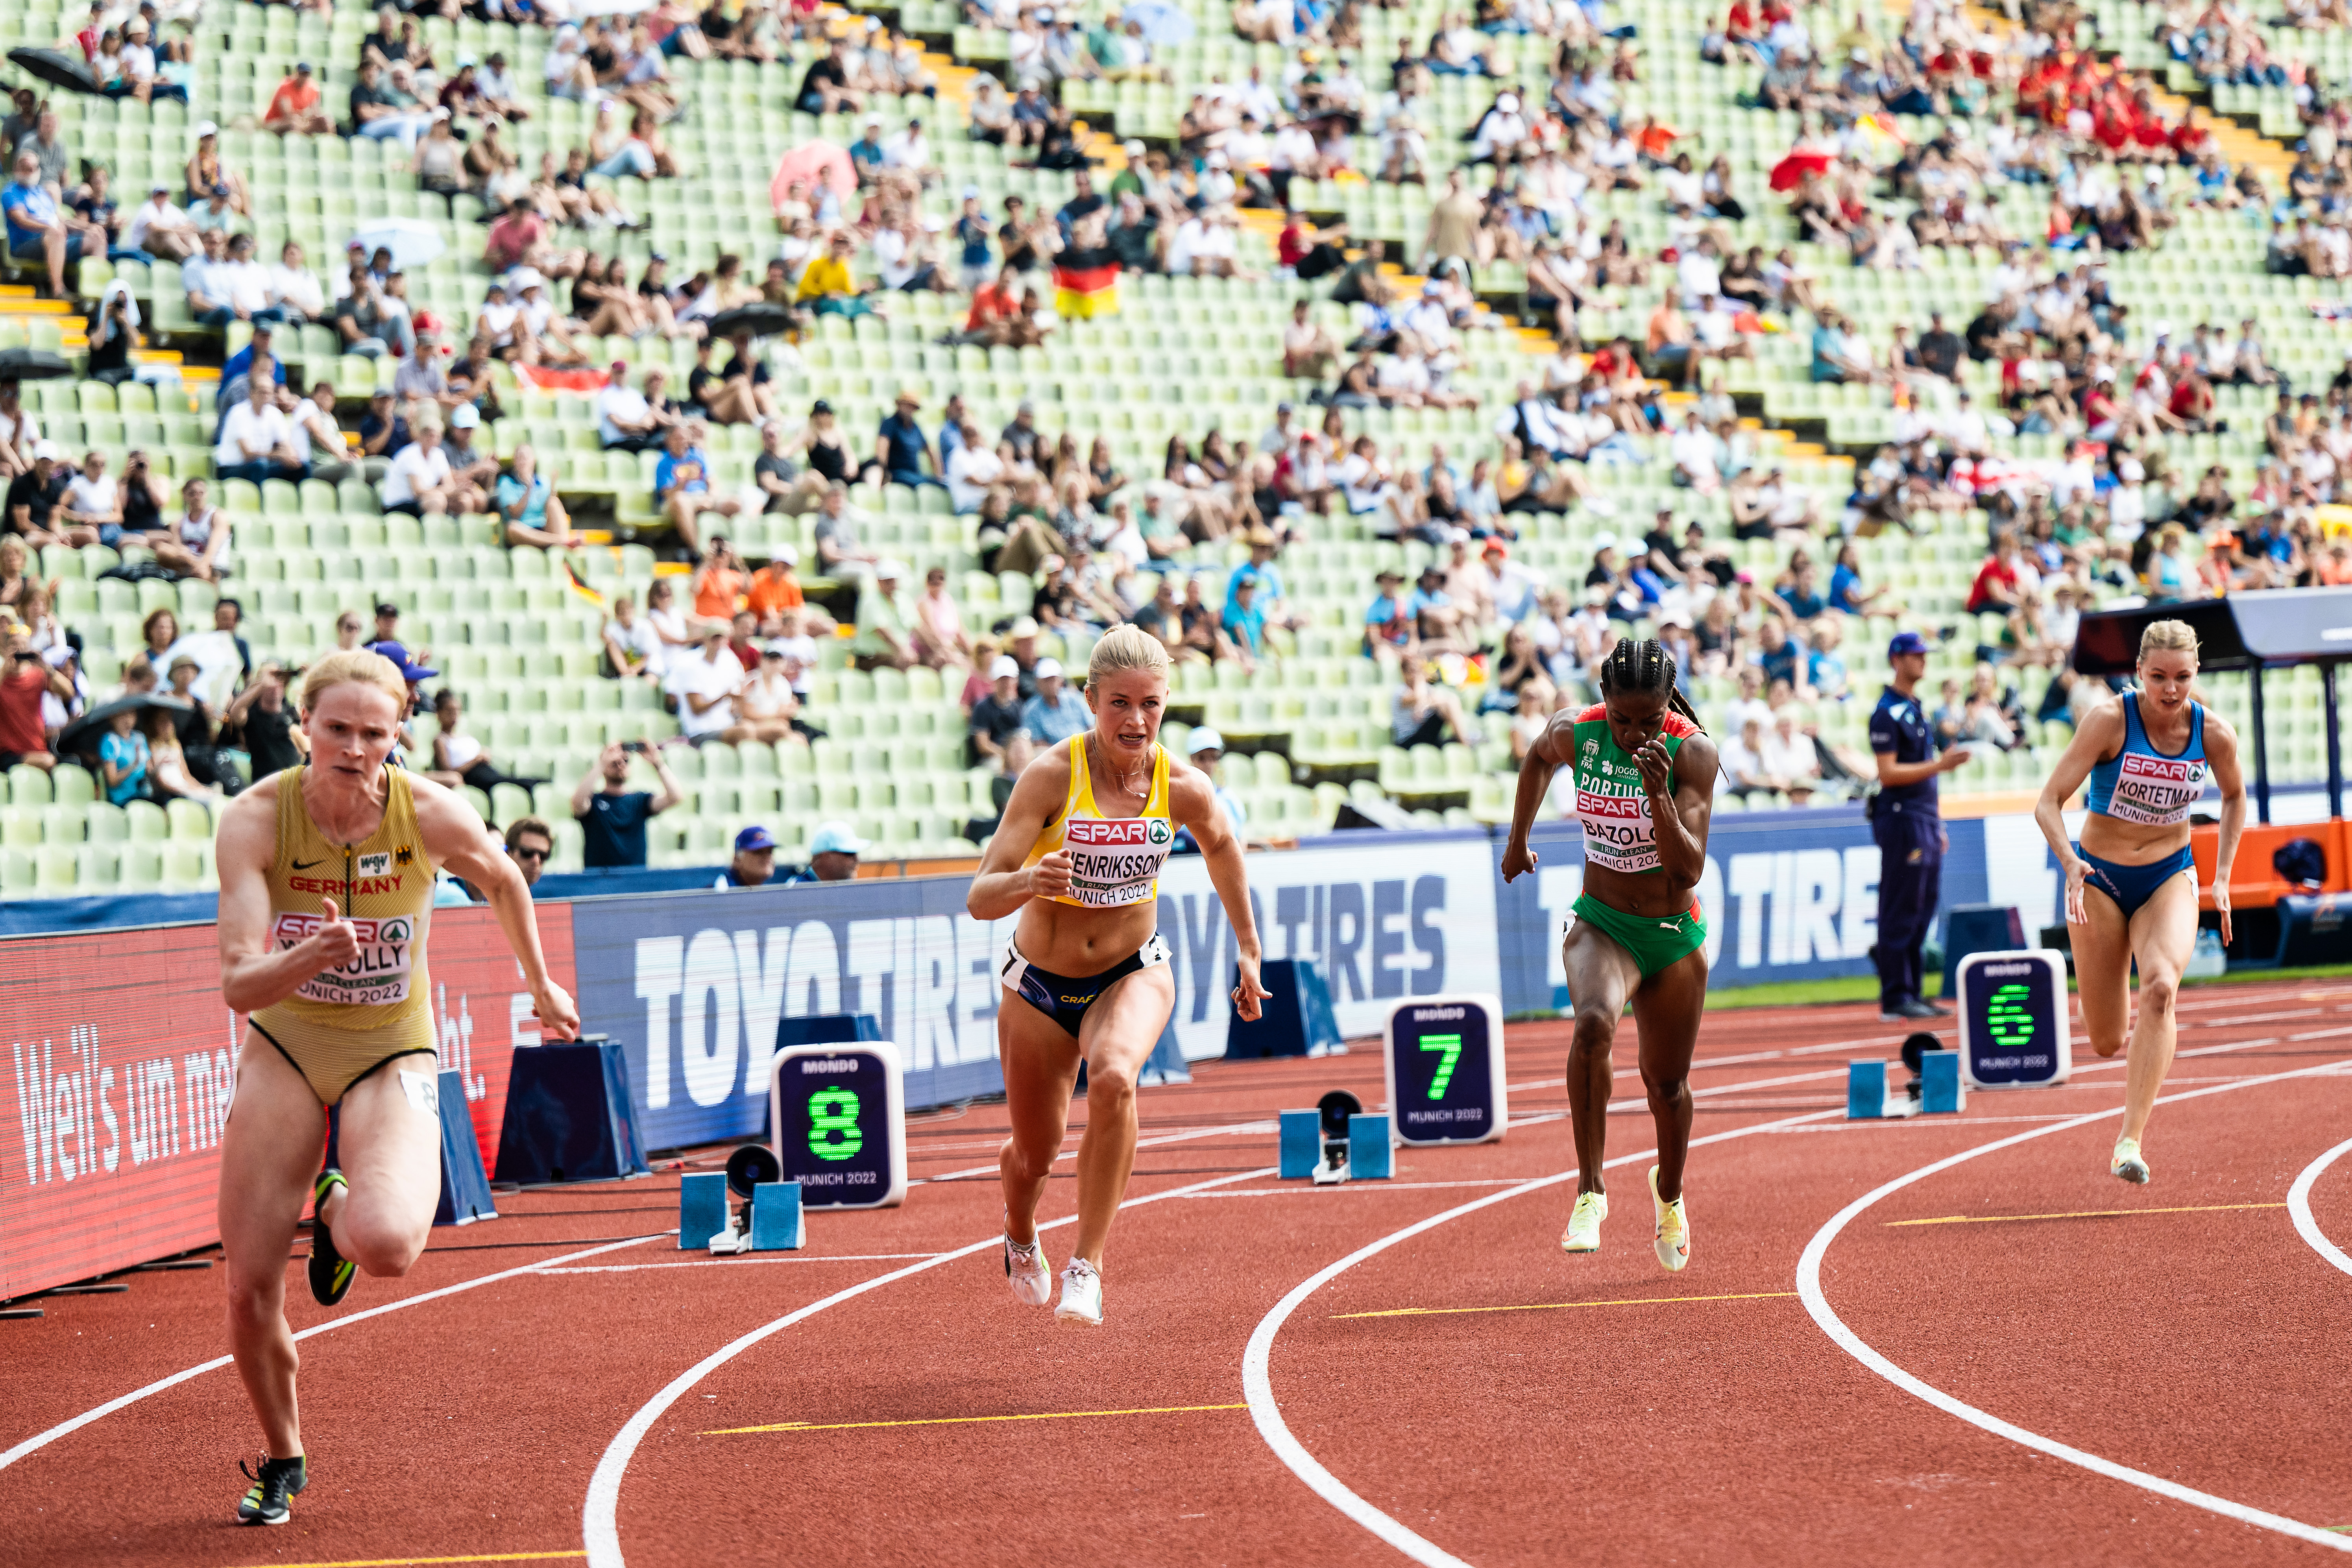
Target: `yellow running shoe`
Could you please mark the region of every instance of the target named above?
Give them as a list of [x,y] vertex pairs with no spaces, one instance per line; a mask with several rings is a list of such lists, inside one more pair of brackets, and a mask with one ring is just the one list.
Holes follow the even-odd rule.
[[1690,1252],[1690,1227],[1683,1197],[1668,1203],[1659,1198],[1657,1189],[1658,1167],[1651,1167],[1648,1173],[1655,1216],[1654,1249],[1661,1265],[1670,1272],[1679,1272],[1686,1266]]
[[2151,1179],[2150,1170],[2141,1152],[2138,1139],[2119,1138],[2114,1147],[2111,1163],[2111,1174],[2135,1184],[2147,1184]]
[[1560,1238],[1560,1249],[1569,1253],[1591,1253],[1598,1250],[1600,1226],[1608,1214],[1608,1202],[1604,1194],[1582,1193],[1578,1195],[1569,1223]]

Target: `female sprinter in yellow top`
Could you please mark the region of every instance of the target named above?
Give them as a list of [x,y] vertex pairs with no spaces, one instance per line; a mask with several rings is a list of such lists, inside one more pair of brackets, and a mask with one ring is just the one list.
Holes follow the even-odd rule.
[[1259,951],[1240,846],[1205,774],[1174,760],[1156,743],[1168,694],[1170,658],[1158,639],[1132,626],[1112,628],[1092,650],[1086,695],[1096,726],[1041,753],[1023,770],[968,896],[968,911],[978,921],[1021,917],[999,973],[1003,989],[998,1033],[1012,1131],[1000,1155],[1006,1214],[1003,1263],[1016,1300],[1045,1305],[1053,1277],[1035,1228],[1035,1215],[1066,1135],[1067,1112],[1080,1060],[1087,1065],[1087,1121],[1077,1155],[1078,1230],[1056,1318],[1097,1326],[1102,1319],[1101,1266],[1108,1233],[1127,1184],[1137,1137],[1135,1080],[1169,1020],[1175,997],[1167,946],[1156,930],[1157,878],[1181,826],[1198,842],[1236,941],[1239,975],[1231,1000],[1244,1020],[1260,1016]]
[[[309,1284],[322,1306],[339,1302],[355,1273],[403,1276],[425,1246],[438,1199],[441,1174],[436,1044],[425,952],[436,869],[445,864],[485,891],[520,966],[547,1037],[576,1037],[579,1018],[572,998],[547,975],[527,885],[495,837],[456,794],[388,763],[409,699],[399,668],[375,652],[330,654],[309,668],[300,695],[310,762],[264,779],[226,808],[216,840],[223,1000],[248,1018],[222,1152],[218,1218],[227,1266],[231,1352],[262,1426],[268,1450],[237,1513],[245,1524],[282,1524],[308,1479],[296,1394],[297,1352],[282,1310],[285,1265],[306,1199],[316,1203]],[[340,1169],[317,1170],[327,1108],[340,1105]]]
[[[2222,797],[2213,893],[2223,942],[2231,935],[2229,882],[2248,808],[2233,729],[2192,697],[2199,649],[2193,628],[2178,620],[2159,620],[2144,629],[2136,670],[2137,685],[2087,713],[2039,797],[2034,816],[2066,873],[2065,910],[2085,1027],[2097,1055],[2109,1058],[2123,1047],[2130,1010],[2129,971],[2138,965],[2138,1009],[2127,1058],[2124,1121],[2109,1163],[2111,1173],[2133,1184],[2147,1184],[2151,1174],[2140,1146],[2153,1105],[2170,1067],[2176,1043],[2175,994],[2199,928],[2199,900],[2188,814],[2203,794],[2208,766]],[[2068,840],[2063,805],[2087,780],[2090,787],[2079,845]]]

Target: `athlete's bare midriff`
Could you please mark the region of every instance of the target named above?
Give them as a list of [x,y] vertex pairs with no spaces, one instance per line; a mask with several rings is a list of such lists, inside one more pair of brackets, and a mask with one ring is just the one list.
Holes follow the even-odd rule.
[[1158,926],[1158,900],[1108,910],[1084,909],[1034,898],[1021,910],[1014,939],[1024,958],[1046,972],[1076,978],[1099,973],[1134,954],[1154,933]]

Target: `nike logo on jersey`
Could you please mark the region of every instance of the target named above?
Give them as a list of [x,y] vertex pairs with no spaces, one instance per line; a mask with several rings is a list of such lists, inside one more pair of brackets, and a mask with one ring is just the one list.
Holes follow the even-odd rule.
[[306,870],[324,863],[323,858],[308,862],[297,860],[292,863],[292,868],[298,871]]

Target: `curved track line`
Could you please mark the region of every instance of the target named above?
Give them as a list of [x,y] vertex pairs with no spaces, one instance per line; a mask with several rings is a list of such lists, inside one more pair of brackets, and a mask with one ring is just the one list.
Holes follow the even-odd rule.
[[2299,1173],[2288,1194],[2287,1206],[2297,1231],[2322,1258],[2346,1274],[2352,1274],[2352,1258],[2328,1238],[2319,1227],[2310,1209],[2310,1194],[2318,1177],[2340,1157],[2352,1151],[2352,1141],[2346,1141],[2323,1154]]
[[[2118,1481],[2242,1522],[2342,1552],[2352,1552],[2352,1538],[2182,1485],[2074,1447],[2001,1419],[1942,1391],[1901,1368],[1860,1339],[1829,1306],[1820,1280],[1820,1266],[1829,1246],[1853,1219],[1891,1194],[1977,1157],[2118,1115],[2120,1106],[2002,1138],[1930,1163],[1874,1189],[1843,1208],[1814,1235],[1801,1258],[1797,1272],[1798,1293],[1819,1327],[1837,1344],[1878,1375],[1932,1406],[1992,1434]],[[2314,1076],[2336,1074],[2346,1063],[2338,1063],[2241,1079],[2229,1084],[2158,1097],[2163,1104]],[[2306,1178],[2352,1144],[2341,1145],[2305,1172]]]
[[[576,1252],[548,1260],[502,1270],[316,1324],[291,1336],[298,1342],[368,1320],[520,1276],[643,1243],[675,1232],[663,1232]],[[0,1452],[0,1469],[4,1469],[42,1447],[127,1406],[213,1370],[231,1364],[233,1357],[224,1355],[186,1369],[118,1397]]]
[[[1262,1437],[1288,1468],[1328,1503],[1425,1568],[1471,1568],[1349,1489],[1307,1451],[1288,1429],[1270,1384],[1270,1357],[1274,1340],[1290,1315],[1307,1299],[1345,1270],[1396,1245],[1454,1219],[1523,1194],[1574,1180],[1580,1173],[1573,1167],[1553,1175],[1535,1179],[1434,1215],[1383,1237],[1328,1266],[1292,1289],[1257,1325],[1247,1344],[1242,1371],[1245,1400]],[[1692,1149],[1843,1113],[1840,1110],[1811,1112],[1691,1139]],[[1654,1148],[1605,1161],[1605,1170],[1655,1156]]]
[[[652,1425],[679,1398],[711,1372],[771,1336],[831,1307],[886,1285],[1001,1245],[1002,1234],[870,1279],[804,1306],[745,1334],[715,1352],[671,1382],[633,1415],[609,1445],[592,1477],[583,1514],[583,1542],[589,1568],[624,1568],[625,1559],[617,1536],[617,1506],[620,1486],[627,1466]],[[1277,1169],[1271,1165],[1125,1200],[1119,1206],[1123,1209],[1271,1174]],[[1076,1215],[1037,1224],[1037,1231],[1076,1224]]]

